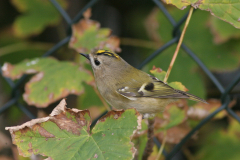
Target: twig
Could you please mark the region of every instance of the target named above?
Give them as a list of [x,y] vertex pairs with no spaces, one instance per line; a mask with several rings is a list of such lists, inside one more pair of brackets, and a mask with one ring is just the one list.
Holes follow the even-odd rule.
[[167,82],[167,80],[171,71],[177,56],[182,43],[183,39],[184,36],[190,20],[191,18],[192,13],[194,8],[192,7],[191,6],[189,13],[185,24],[180,38],[176,49],[174,53],[173,57],[170,64],[165,77],[164,80],[164,82]]
[[164,147],[166,142],[167,137],[166,134],[167,136],[166,132],[167,134],[166,130],[162,131],[164,132],[164,136],[162,144],[157,155],[156,160],[160,160]]
[[148,132],[147,137],[148,135],[148,140],[143,154],[142,159],[143,160],[147,160],[150,155],[153,151],[154,141],[153,142],[154,132],[154,126],[155,118],[149,118],[148,121]]

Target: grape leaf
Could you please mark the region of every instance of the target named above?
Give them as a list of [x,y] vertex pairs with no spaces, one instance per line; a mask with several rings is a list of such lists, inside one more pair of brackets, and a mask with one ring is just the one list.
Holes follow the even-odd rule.
[[119,47],[120,43],[120,39],[118,37],[114,36],[110,36],[111,32],[111,30],[107,28],[100,28],[100,23],[96,21],[91,20],[87,18],[81,20],[77,23],[72,25],[73,34],[69,43],[69,47],[74,49],[78,52],[86,53],[90,53],[92,49],[97,48],[102,49],[106,49],[118,52],[122,51]]
[[98,121],[90,133],[91,120],[89,111],[87,110],[70,109],[66,108],[66,103],[63,99],[60,103],[52,112],[48,117],[31,120],[20,126],[10,127],[5,128],[10,131],[12,137],[13,143],[18,146],[19,154],[23,156],[31,156],[31,154],[40,154],[59,160],[66,160],[81,159],[85,160],[90,159],[108,160],[106,159],[122,160],[124,159],[129,160],[133,158],[136,151],[131,140],[132,137],[136,130],[141,128],[141,115],[134,109],[129,109],[125,111],[111,111],[101,118]]
[[226,42],[231,39],[239,39],[240,37],[240,30],[231,26],[231,25],[214,17],[211,16],[209,19],[208,25],[210,28],[212,35],[213,33],[214,38],[214,42],[217,44],[221,44]]
[[27,60],[19,63],[15,65],[11,65],[10,63],[5,63],[2,68],[3,72],[3,75],[12,79],[16,79],[20,78],[24,73],[29,74],[38,73],[32,77],[30,81],[25,85],[25,92],[23,95],[24,100],[30,105],[34,105],[38,107],[47,107],[51,103],[56,101],[70,94],[75,94],[79,95],[79,94],[83,93],[84,89],[82,81],[89,82],[93,80],[93,76],[87,71],[80,67],[69,62],[60,62],[55,59],[51,58],[35,58],[37,59]]
[[[13,26],[15,32],[17,36],[24,37],[41,33],[46,26],[53,25],[57,24],[60,20],[61,16],[57,10],[49,1],[45,0],[11,0],[13,4],[18,10],[19,12],[23,13],[23,14],[17,17],[15,21]],[[63,0],[59,0],[60,4],[65,8],[67,3]]]
[[176,6],[176,7],[180,9],[184,9],[188,6],[190,5],[194,7],[196,9],[198,8],[202,10],[206,10],[211,12],[211,14],[231,24],[237,28],[240,28],[240,1],[230,0],[227,1],[223,0],[210,0],[206,1],[202,0],[186,0],[182,1],[176,0],[165,0],[163,1],[167,4],[172,4]]

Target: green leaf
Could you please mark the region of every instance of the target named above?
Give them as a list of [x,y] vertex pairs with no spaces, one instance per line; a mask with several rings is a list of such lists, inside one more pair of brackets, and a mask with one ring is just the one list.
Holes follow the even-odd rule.
[[165,126],[163,127],[166,129],[168,129],[178,125],[178,124],[182,123],[185,118],[185,111],[174,105],[172,106],[168,109],[169,116],[170,115],[169,119],[169,123]]
[[72,37],[69,43],[69,47],[74,49],[78,52],[86,53],[90,53],[94,48],[105,49],[106,49],[118,52],[122,50],[119,48],[120,42],[119,38],[114,36],[110,36],[111,32],[111,30],[107,28],[100,28],[100,24],[99,22],[88,19],[82,19],[76,24],[72,25],[72,28],[73,32]]
[[186,0],[182,1],[176,0],[165,0],[164,2],[168,4],[172,4],[176,6],[176,7],[180,9],[185,9],[187,5],[188,6],[190,5],[194,7],[195,9],[198,8],[202,10],[206,10],[211,12],[211,14],[231,24],[237,28],[240,28],[240,2],[235,0],[227,0],[229,1],[221,0],[200,0],[202,1],[196,0]]
[[135,153],[135,148],[131,142],[131,138],[137,129],[141,129],[141,115],[134,109],[129,109],[125,111],[111,111],[100,119],[90,133],[91,118],[88,110],[69,109],[65,107],[66,103],[63,99],[58,106],[53,111],[49,117],[32,120],[20,126],[12,127],[8,127],[5,129],[9,130],[12,136],[14,144],[18,146],[19,153],[23,156],[31,156],[31,154],[41,154],[59,160],[69,160],[80,159],[85,160],[89,159],[110,160],[128,160],[132,159]]
[[143,157],[144,152],[148,139],[147,135],[146,134],[141,136],[140,136],[138,140],[139,140],[139,142],[138,147],[139,145],[138,152],[138,160],[142,160],[142,155]]
[[168,86],[171,86],[173,88],[184,91],[188,91],[188,89],[180,82],[172,82],[168,84],[170,85]]
[[217,44],[221,44],[226,42],[231,39],[239,39],[240,37],[240,30],[231,26],[230,24],[220,20],[214,17],[210,17],[209,22],[208,24],[214,37],[214,42]]
[[[57,10],[49,1],[45,0],[11,0],[13,4],[18,10],[19,12],[23,13],[23,14],[17,17],[15,21],[13,26],[17,36],[24,37],[25,37],[41,33],[44,29],[47,26],[51,25],[55,25],[59,22],[61,17],[58,11]],[[59,0],[60,3],[64,8],[66,5],[65,1],[61,0],[62,1]]]
[[25,88],[25,92],[23,96],[24,100],[30,105],[34,105],[38,107],[47,107],[51,103],[56,101],[70,94],[75,94],[79,95],[79,94],[83,93],[84,89],[82,82],[89,82],[93,80],[93,77],[85,70],[74,64],[70,62],[60,62],[55,59],[51,58],[35,58],[37,59],[28,60],[18,63],[20,64],[12,65],[6,62],[2,68],[4,76],[14,79],[18,79],[24,74],[29,74],[38,73],[32,77],[30,81],[26,84]]
[[92,86],[88,85],[85,83],[83,83],[84,89],[85,87],[85,91],[79,98],[78,103],[80,107],[80,109],[86,109],[93,106],[103,106],[103,104],[98,96],[94,90]]
[[162,81],[163,81],[166,74],[166,72],[165,71],[161,71],[163,70],[159,68],[156,68],[154,65],[151,71],[150,69],[150,73],[151,73],[157,78]]
[[164,130],[162,129],[167,130],[180,124],[185,120],[186,120],[186,112],[185,110],[178,107],[176,107],[178,106],[174,104],[172,105],[167,106],[167,107],[164,112],[165,113],[158,114],[157,117],[158,121],[161,121],[161,126],[156,127],[160,129],[159,131]]

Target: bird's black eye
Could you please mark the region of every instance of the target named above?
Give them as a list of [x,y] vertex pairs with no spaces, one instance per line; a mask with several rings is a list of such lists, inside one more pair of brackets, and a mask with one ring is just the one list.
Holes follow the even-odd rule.
[[100,62],[99,61],[95,59],[94,61],[95,65],[98,65],[96,66],[100,65]]

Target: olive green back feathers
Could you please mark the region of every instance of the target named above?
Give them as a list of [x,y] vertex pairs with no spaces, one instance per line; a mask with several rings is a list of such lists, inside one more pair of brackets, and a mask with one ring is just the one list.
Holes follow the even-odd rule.
[[[112,105],[117,108],[129,108],[133,107],[139,110],[143,113],[148,112],[149,108],[153,110],[150,112],[154,112],[154,110],[159,111],[158,109],[152,109],[153,107],[157,108],[157,105],[161,103],[165,105],[174,101],[174,99],[188,99],[200,102],[207,103],[206,101],[198,97],[183,91],[178,90],[171,87],[167,84],[160,80],[142,71],[135,68],[130,65],[125,61],[117,54],[111,51],[105,50],[97,50],[88,55],[81,54],[90,60],[94,73],[96,83],[99,90],[103,97]],[[166,106],[160,106],[160,108],[164,108]]]

